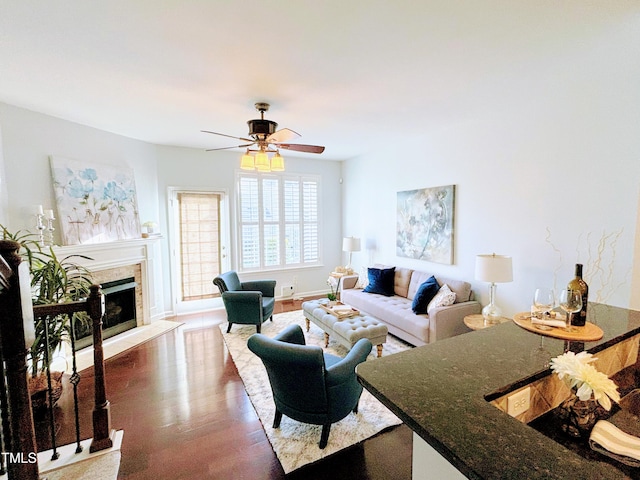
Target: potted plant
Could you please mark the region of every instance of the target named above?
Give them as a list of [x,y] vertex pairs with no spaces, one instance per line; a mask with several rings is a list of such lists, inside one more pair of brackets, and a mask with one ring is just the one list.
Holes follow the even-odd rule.
[[[88,297],[92,283],[91,272],[83,266],[73,261],[74,256],[90,260],[90,258],[80,255],[72,255],[59,259],[51,246],[46,250],[40,245],[38,236],[32,233],[19,231],[12,234],[6,227],[0,225],[4,239],[18,242],[21,246],[20,253],[24,260],[28,262],[31,275],[32,301],[34,305],[41,305],[79,300]],[[29,351],[29,383],[34,409],[45,405],[48,382],[46,376],[47,367],[51,364],[53,353],[60,350],[64,342],[71,339],[71,323],[68,314],[35,318],[35,340]],[[54,402],[61,392],[61,380],[63,372],[51,372],[52,384],[54,383]],[[85,313],[74,314],[74,322],[86,323],[90,320]]]

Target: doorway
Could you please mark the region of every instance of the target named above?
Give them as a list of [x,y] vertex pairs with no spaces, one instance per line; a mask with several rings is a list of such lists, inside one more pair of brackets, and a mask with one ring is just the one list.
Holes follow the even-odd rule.
[[169,192],[171,219],[171,244],[175,246],[172,250],[173,294],[176,314],[208,310],[221,306],[220,295],[212,281],[215,276],[229,269],[229,257],[227,253],[228,237],[228,195],[223,191],[210,191],[170,188]]

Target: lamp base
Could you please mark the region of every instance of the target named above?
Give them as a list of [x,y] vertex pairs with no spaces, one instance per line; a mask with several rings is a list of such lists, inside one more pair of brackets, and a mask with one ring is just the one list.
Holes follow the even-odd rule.
[[482,313],[485,323],[485,324],[500,323],[499,320],[502,316],[502,311],[497,305],[493,304],[489,304],[482,309]]
[[482,309],[482,313],[484,320],[485,325],[490,324],[496,323],[500,323],[498,318],[502,317],[502,310],[497,306],[495,302],[496,292],[496,284],[491,282],[490,289],[490,303]]

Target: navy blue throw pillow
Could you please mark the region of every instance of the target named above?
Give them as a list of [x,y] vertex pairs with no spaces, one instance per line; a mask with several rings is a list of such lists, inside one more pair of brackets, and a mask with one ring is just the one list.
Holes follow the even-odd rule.
[[367,286],[363,291],[367,293],[374,293],[389,296],[394,296],[394,287],[395,267],[386,269],[368,268],[368,280],[369,282]]
[[430,302],[435,296],[440,288],[434,276],[431,276],[430,278],[420,285],[413,299],[412,308],[413,312],[417,314],[422,314],[427,313],[427,308]]

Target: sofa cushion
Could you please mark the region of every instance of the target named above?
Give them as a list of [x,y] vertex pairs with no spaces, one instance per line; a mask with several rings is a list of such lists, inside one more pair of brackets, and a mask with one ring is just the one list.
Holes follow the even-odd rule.
[[394,287],[395,267],[386,269],[370,268],[368,270],[368,284],[364,291],[364,292],[369,293],[379,294],[387,296],[394,296]]
[[447,284],[444,284],[437,293],[428,304],[427,311],[429,311],[434,308],[439,307],[449,306],[454,304],[456,300],[456,293],[451,291],[451,290]]
[[422,314],[427,313],[429,304],[436,295],[440,287],[437,282],[434,276],[432,276],[426,281],[420,285],[414,297],[412,304],[412,311],[417,314]]
[[408,294],[409,287],[410,281],[413,271],[414,270],[406,268],[400,267],[396,267],[394,279],[394,290],[395,294],[406,298]]

